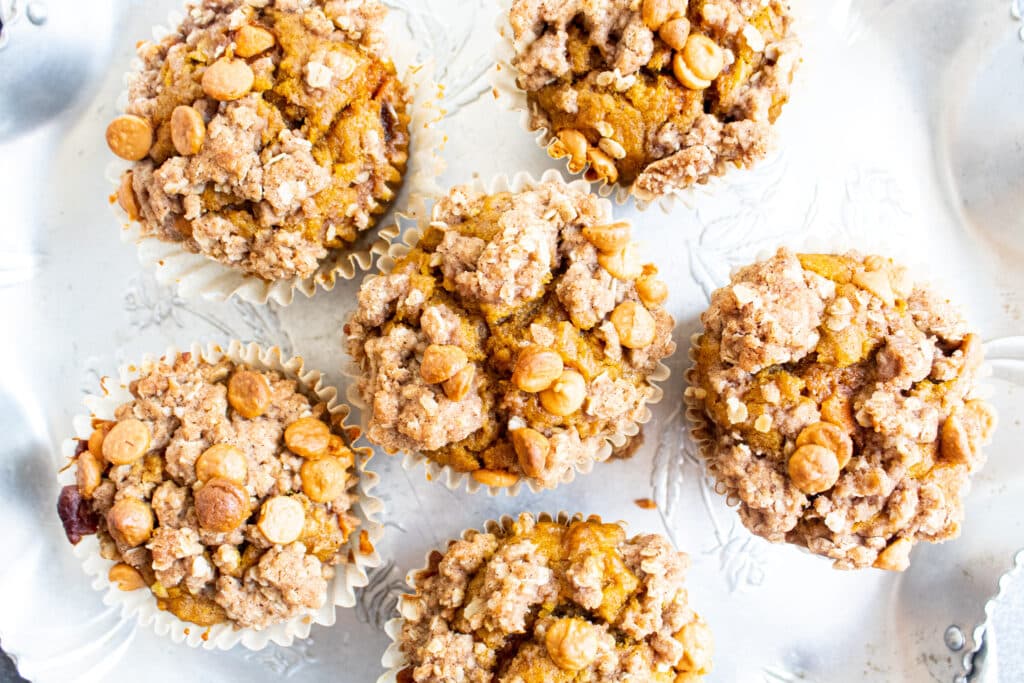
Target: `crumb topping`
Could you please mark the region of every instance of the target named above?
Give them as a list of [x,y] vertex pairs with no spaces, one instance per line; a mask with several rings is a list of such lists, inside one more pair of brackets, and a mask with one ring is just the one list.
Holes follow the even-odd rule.
[[227,621],[237,628],[260,629],[321,608],[337,565],[349,561],[347,541],[360,522],[351,512],[357,480],[353,453],[322,403],[294,380],[272,371],[259,371],[225,360],[212,364],[184,353],[169,361],[160,361],[129,384],[133,399],[115,409],[115,420],[94,420],[95,432],[81,444],[75,462],[77,483],[61,491],[61,515],[66,527],[76,518],[63,512],[71,502],[94,520],[103,558],[117,562],[109,574],[125,591],[148,587],[160,607],[184,620],[206,626]]
[[161,41],[140,43],[141,70],[131,78],[126,114],[112,122],[106,136],[113,153],[135,162],[124,174],[117,199],[132,220],[140,221],[144,232],[269,281],[311,277],[326,258],[354,242],[360,231],[368,230],[393,199],[405,169],[409,140],[406,92],[385,52],[381,27],[386,8],[376,0],[267,0],[204,0],[189,5],[183,24]]
[[727,286],[715,292],[703,317],[704,330],[696,342],[687,398],[706,424],[696,435],[710,440],[704,449],[712,472],[740,502],[740,517],[751,531],[772,541],[795,543],[834,560],[836,568],[878,567],[900,571],[908,566],[910,548],[918,541],[938,542],[957,536],[963,515],[962,494],[970,474],[984,463],[982,447],[990,438],[996,421],[993,408],[974,394],[983,355],[981,343],[950,304],[909,280],[904,268],[885,258],[856,254],[796,254],[784,249],[771,258],[739,270]]
[[660,681],[701,680],[711,667],[712,644],[710,630],[689,605],[684,580],[689,559],[658,535],[640,535],[629,539],[618,524],[603,524],[596,518],[564,524],[535,520],[525,513],[506,531],[466,534],[463,540],[452,542],[444,553],[433,552],[428,568],[415,576],[416,595],[403,597],[405,618],[399,642],[409,662],[399,679],[435,683],[587,680],[596,683],[611,683],[625,680]]
[[637,197],[649,200],[725,173],[732,166],[749,167],[765,156],[771,140],[771,128],[789,97],[790,86],[799,58],[789,8],[780,0],[617,0],[586,1],[514,0],[510,16],[519,86],[527,92],[532,127],[548,129],[553,137],[548,152],[556,158],[570,157],[570,171],[581,172],[589,163],[588,178],[629,185]]
[[359,389],[371,412],[366,436],[391,451],[420,451],[439,463],[470,473],[483,483],[502,487],[527,476],[545,487],[554,487],[572,468],[593,458],[606,439],[638,420],[654,391],[648,380],[660,360],[674,351],[671,334],[674,323],[661,304],[667,294],[652,265],[641,266],[629,241],[629,224],[611,223],[608,202],[553,180],[516,194],[488,195],[458,187],[437,203],[432,222],[410,254],[399,259],[391,273],[367,280],[358,296],[359,306],[346,327],[349,352],[362,368]]

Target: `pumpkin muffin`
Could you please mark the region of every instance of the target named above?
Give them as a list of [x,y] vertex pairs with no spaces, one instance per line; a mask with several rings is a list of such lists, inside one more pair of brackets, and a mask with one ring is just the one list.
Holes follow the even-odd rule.
[[799,59],[788,6],[780,0],[606,0],[602,2],[527,0],[513,0],[510,17],[514,51],[513,66],[518,70],[517,85],[527,93],[531,129],[549,130],[548,153],[555,158],[569,158],[569,169],[576,174],[588,166],[587,179],[627,185],[636,197],[648,201],[724,174],[730,166],[750,167],[766,155],[774,123],[787,100],[794,71]]
[[672,317],[662,307],[668,292],[653,266],[639,263],[627,223],[612,223],[610,203],[578,187],[550,179],[517,192],[486,193],[467,187],[455,188],[434,206],[433,219],[411,252],[397,260],[391,272],[366,280],[358,294],[358,307],[346,327],[348,349],[362,372],[357,387],[368,408],[367,438],[390,451],[416,452],[490,486],[511,486],[524,477],[535,486],[552,488],[598,458],[607,457],[606,440],[631,432],[650,415],[644,404],[661,393],[649,383],[661,359],[674,352]]
[[128,386],[134,399],[117,407],[114,420],[94,420],[95,432],[79,443],[73,463],[77,483],[62,489],[57,507],[69,541],[76,545],[85,535],[98,534],[101,556],[115,562],[108,577],[123,590],[150,589],[159,608],[203,627],[222,623],[257,630],[317,611],[324,604],[336,566],[350,561],[349,537],[360,525],[351,511],[356,498],[357,471],[342,425],[332,418],[323,402],[297,382],[272,371],[259,371],[226,359],[214,364],[183,353],[152,365]]
[[524,681],[616,683],[622,681],[681,683],[701,680],[710,669],[713,645],[710,630],[689,605],[684,580],[689,558],[659,535],[647,534],[628,538],[621,524],[602,524],[599,518],[557,522],[524,514],[504,528],[494,524],[488,532],[469,531],[444,551],[430,554],[428,567],[413,576],[415,595],[402,597],[403,624],[398,643],[406,661],[397,679],[401,681],[447,683],[520,682]]
[[950,304],[908,278],[905,269],[886,258],[856,254],[795,254],[783,248],[773,257],[737,271],[729,285],[715,292],[702,318],[704,330],[694,341],[686,395],[708,465],[723,491],[739,503],[739,515],[750,531],[771,541],[792,543],[832,559],[836,568],[906,569],[912,546],[919,541],[940,542],[957,536],[963,515],[962,497],[970,475],[984,463],[982,449],[995,428],[994,408],[974,395],[983,355],[981,342]]
[[184,22],[162,41],[140,43],[141,69],[130,78],[127,111],[108,125],[107,141],[114,154],[135,163],[123,173],[116,199],[132,220],[140,221],[143,235],[156,237],[268,281],[310,278],[326,260],[347,250],[361,232],[370,228],[393,200],[406,168],[409,139],[406,91],[386,53],[381,28],[386,8],[376,0],[262,1],[206,0],[188,5]]

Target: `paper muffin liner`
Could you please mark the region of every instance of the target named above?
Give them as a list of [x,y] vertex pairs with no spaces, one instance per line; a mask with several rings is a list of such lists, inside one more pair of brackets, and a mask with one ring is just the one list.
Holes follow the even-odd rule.
[[[510,17],[513,0],[498,0],[499,11],[495,25],[498,35],[494,52],[496,67],[489,72],[495,99],[502,108],[519,114],[521,128],[534,137],[537,145],[546,152],[551,143],[557,138],[553,132],[532,122],[528,94],[517,83],[518,69],[512,64],[516,54]],[[723,186],[755,173],[759,167],[770,165],[783,147],[781,138],[790,137],[783,132],[790,126],[783,127],[781,122],[786,119],[785,112],[772,127],[773,132],[768,157],[754,164],[753,168],[733,167],[724,176],[712,175],[705,182],[672,190],[666,195],[648,200],[632,195],[632,185],[612,184],[601,178],[597,191],[602,197],[614,196],[614,201],[621,206],[632,197],[638,210],[643,211],[656,204],[664,213],[670,213],[679,205],[693,209],[702,198],[714,196]],[[807,77],[804,71],[806,65],[802,63],[794,77],[792,91],[797,90]],[[559,160],[569,176],[582,176],[590,169],[589,162],[578,174],[569,169],[570,159]],[[800,23],[794,15],[794,33],[800,35]],[[787,102],[785,109],[793,108],[792,102]]]
[[[840,254],[853,251],[865,255],[876,255],[892,259],[895,264],[906,268],[911,281],[917,286],[925,287],[941,295],[945,288],[924,276],[930,271],[923,262],[903,259],[901,250],[885,238],[872,240],[871,245],[865,245],[861,237],[857,243],[839,238],[824,239],[819,236],[810,236],[793,240],[782,240],[776,249],[759,251],[756,256],[745,263],[731,269],[730,278],[742,267],[771,258],[779,247],[787,247],[798,253],[829,253]],[[703,409],[703,401],[695,397],[689,389],[697,385],[695,349],[704,330],[702,325],[701,330],[690,336],[687,354],[690,363],[684,374],[684,388],[683,399],[690,437],[696,446],[702,463],[714,483],[714,491],[724,497],[728,507],[737,508],[741,501],[736,488],[728,486],[719,476],[711,460],[715,450],[714,430]],[[989,398],[994,390],[985,380],[993,373],[987,359],[979,369],[975,385],[965,399]],[[831,564],[833,559],[812,552],[803,546],[786,543],[806,554]],[[967,480],[961,494],[967,496],[974,472]],[[956,298],[949,298],[956,304]],[[965,310],[958,305],[958,310]]]
[[[271,301],[289,306],[297,290],[310,299],[319,288],[331,292],[339,279],[350,280],[371,268],[375,258],[386,252],[391,241],[399,235],[398,222],[400,216],[418,216],[426,197],[437,193],[437,180],[445,168],[439,152],[444,136],[436,125],[443,117],[440,106],[440,92],[433,78],[434,64],[416,64],[416,46],[410,41],[392,39],[387,42],[387,55],[394,63],[411,99],[408,110],[410,138],[407,166],[392,204],[373,226],[359,233],[355,242],[342,249],[332,251],[310,278],[267,281],[204,255],[189,252],[178,243],[163,241],[154,236],[143,236],[140,222],[131,220],[115,200],[110,202],[115,219],[121,227],[121,242],[135,244],[142,267],[152,271],[161,285],[174,285],[181,296],[223,301],[235,296],[250,303],[261,304]],[[112,197],[116,195],[122,173],[132,167],[132,162],[116,159],[106,166],[105,175],[112,188]],[[185,16],[178,11],[169,13],[166,23],[152,28],[152,39],[157,42],[176,31]],[[123,78],[124,87],[117,100],[118,115],[126,111],[130,78],[142,68],[141,60],[135,56]],[[397,203],[403,189],[407,194],[405,205],[400,209]]]
[[[380,662],[387,671],[377,679],[377,683],[396,683],[398,675],[409,664],[405,654],[401,652],[399,643],[402,627],[407,616],[409,607],[408,602],[400,597],[397,606],[400,616],[389,620],[385,625],[385,631],[391,640]],[[488,520],[479,528],[465,529],[457,539],[450,539],[448,545],[459,540],[467,540],[471,535],[482,532],[498,534],[509,533],[517,518],[510,515],[505,515],[497,520]],[[565,526],[584,519],[584,514],[562,511],[553,515],[549,513],[535,514],[536,522],[555,522]],[[418,592],[417,579],[424,572],[429,570],[431,555],[435,552],[443,552],[448,546],[438,548],[433,548],[426,553],[423,566],[409,572],[406,576],[406,583],[414,595]]]
[[[665,391],[658,384],[667,380],[671,373],[670,368],[661,361],[647,379],[653,395],[645,403],[639,419],[629,425],[621,432],[608,437],[592,459],[576,464],[564,474],[558,485],[564,485],[573,481],[577,473],[586,475],[592,471],[594,463],[603,462],[612,456],[613,451],[625,445],[628,438],[636,436],[653,415],[649,408],[662,400]],[[422,465],[426,470],[428,479],[441,481],[452,491],[465,488],[471,494],[486,488],[492,497],[504,491],[508,496],[517,496],[525,483],[531,492],[536,493],[547,490],[531,479],[522,478],[510,487],[487,486],[477,481],[467,472],[459,472],[448,466],[443,466],[418,452],[403,452],[403,468],[410,472]],[[506,192],[517,193],[546,182],[556,181],[575,189],[590,192],[589,184],[581,180],[567,182],[558,171],[549,170],[538,179],[522,171],[511,178],[502,174],[486,182],[478,179],[464,185],[474,190],[489,194]],[[401,240],[394,243],[378,261],[378,268],[381,274],[389,274],[394,267],[396,260],[407,254],[417,244],[421,234],[420,223],[407,223],[402,225]],[[357,363],[348,360],[341,370],[350,380],[346,393],[346,400],[361,411],[363,431],[367,426],[371,411],[357,389],[362,370]],[[607,221],[613,222],[611,203],[605,202]],[[429,224],[431,217],[425,214],[421,220],[422,225]],[[368,275],[364,283],[377,275]]]
[[[115,562],[101,557],[97,535],[90,535],[74,546],[72,551],[92,580],[92,587],[103,594],[103,604],[120,608],[122,620],[134,619],[141,625],[152,627],[158,635],[192,647],[210,650],[227,650],[239,644],[250,650],[259,650],[271,643],[289,647],[294,640],[307,638],[313,624],[328,626],[335,624],[337,607],[353,607],[356,602],[355,589],[368,584],[367,570],[382,565],[376,547],[385,532],[380,518],[384,509],[383,502],[370,493],[379,483],[379,475],[365,468],[373,455],[372,449],[353,445],[360,436],[359,428],[347,424],[350,406],[338,402],[336,389],[323,385],[321,372],[305,369],[301,357],[286,358],[278,347],[264,349],[254,343],[245,346],[238,340],[230,342],[226,350],[215,344],[204,347],[193,343],[190,353],[212,364],[225,358],[263,370],[273,370],[298,381],[308,395],[317,397],[327,405],[329,413],[340,421],[355,457],[358,482],[354,490],[357,497],[350,511],[361,522],[347,543],[351,560],[335,566],[336,576],[328,583],[326,599],[318,610],[263,629],[237,629],[226,623],[206,627],[184,621],[168,611],[159,610],[151,590],[122,591],[107,576]],[[118,377],[101,379],[101,394],[86,395],[83,402],[90,412],[72,418],[76,439],[65,439],[60,450],[69,463],[58,476],[60,486],[76,483],[72,460],[79,439],[87,439],[92,431],[92,418],[113,419],[115,408],[133,398],[127,388],[131,380],[156,364],[160,359],[149,355],[140,363],[119,367]],[[361,547],[360,538],[365,531],[371,547],[368,553]],[[179,350],[170,347],[163,358],[174,358]]]

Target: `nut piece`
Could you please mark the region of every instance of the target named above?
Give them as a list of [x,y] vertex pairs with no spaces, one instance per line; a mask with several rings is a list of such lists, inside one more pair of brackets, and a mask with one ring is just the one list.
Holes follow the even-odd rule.
[[306,417],[295,421],[286,428],[284,435],[285,443],[289,450],[305,458],[315,459],[323,456],[329,446],[331,433],[327,424],[320,420],[312,417]]
[[895,295],[892,289],[889,276],[887,270],[856,270],[852,277],[852,282],[859,287],[870,292],[881,299],[888,306],[893,306],[895,303]]
[[644,304],[648,306],[654,306],[662,304],[668,299],[668,288],[666,283],[652,276],[644,276],[636,281],[636,286],[637,292]]
[[115,503],[108,512],[106,517],[108,528],[111,534],[118,543],[130,547],[136,547],[146,542],[152,534],[154,522],[153,514],[149,505],[139,499],[126,497]]
[[512,376],[512,383],[521,390],[528,393],[538,393],[551,386],[561,375],[564,368],[562,357],[556,352],[539,346],[531,346],[521,352],[515,366]]
[[909,557],[913,544],[912,540],[902,537],[895,540],[880,552],[872,567],[890,571],[905,571],[909,566]]
[[154,131],[149,121],[142,117],[127,114],[115,118],[109,125],[106,131],[106,141],[111,151],[117,156],[130,161],[139,161],[146,157],[153,143]]
[[631,228],[628,222],[618,222],[608,225],[585,226],[582,230],[583,237],[600,251],[606,254],[616,254],[622,251],[629,243]]
[[691,73],[698,78],[707,81],[711,81],[718,77],[724,68],[724,52],[713,40],[701,34],[690,34],[682,51],[683,60]]
[[207,68],[202,77],[202,88],[207,95],[219,101],[232,101],[240,99],[249,93],[254,83],[255,77],[253,71],[247,63],[241,60],[223,57]]
[[143,577],[136,569],[129,565],[124,563],[117,563],[111,567],[108,573],[108,579],[113,583],[117,585],[120,590],[128,592],[140,589],[146,587],[146,583]]
[[247,419],[253,419],[265,413],[271,404],[272,393],[269,381],[264,375],[258,372],[247,370],[242,370],[234,373],[229,381],[227,397],[232,408]]
[[818,422],[805,427],[797,437],[796,443],[798,447],[810,444],[822,446],[834,453],[837,459],[839,468],[844,468],[852,456],[853,446],[850,436],[840,427],[826,422]]
[[820,493],[834,486],[838,478],[840,470],[837,455],[827,448],[814,444],[808,444],[799,447],[790,457],[788,465],[788,473],[794,485],[803,492],[809,495]]
[[235,54],[244,58],[248,58],[262,53],[273,47],[276,43],[275,37],[270,31],[258,26],[247,25],[239,29],[235,37]]
[[512,473],[506,471],[482,469],[472,471],[471,476],[478,482],[486,486],[499,488],[510,487],[519,481],[520,477]]
[[313,502],[326,503],[336,500],[345,494],[347,487],[347,481],[348,477],[345,465],[338,459],[331,457],[326,457],[318,460],[308,460],[304,462],[300,470],[303,491]]
[[587,389],[586,381],[582,374],[574,370],[566,369],[551,386],[540,393],[539,397],[542,405],[551,414],[563,417],[575,413],[582,405],[586,397]]
[[209,448],[200,455],[195,464],[195,473],[198,480],[203,482],[216,478],[226,479],[242,486],[246,485],[247,475],[247,461],[243,452],[236,447],[228,444],[216,444]]
[[690,31],[690,22],[685,18],[675,18],[662,25],[658,32],[659,37],[670,47],[674,50],[684,50]]
[[647,27],[654,31],[656,31],[672,18],[684,15],[686,11],[688,3],[684,0],[643,0],[641,11],[641,17]]
[[597,656],[598,640],[593,625],[581,619],[569,618],[564,618],[558,620],[550,626],[545,635],[545,646],[550,657],[559,668],[568,671],[578,671],[585,668],[591,664]]
[[140,208],[133,187],[133,175],[131,171],[127,171],[122,174],[117,194],[117,200],[118,204],[125,212],[132,221],[138,220],[140,215]]
[[640,349],[649,346],[654,340],[656,333],[656,323],[654,318],[641,303],[633,301],[624,301],[615,308],[611,314],[610,319],[618,334],[621,345],[631,349]]
[[76,482],[79,492],[83,498],[90,499],[95,491],[99,486],[102,480],[103,464],[100,459],[90,451],[81,452],[76,461]]
[[443,382],[451,378],[464,368],[468,363],[468,358],[465,352],[457,346],[431,344],[425,349],[420,368],[420,374],[424,381],[430,384],[435,384]]
[[180,155],[187,156],[197,154],[201,149],[205,140],[206,128],[205,122],[201,114],[191,106],[181,105],[174,109],[170,121],[172,142]]
[[302,532],[305,521],[305,512],[302,504],[297,498],[286,496],[274,496],[266,501],[262,506],[258,524],[258,528],[271,543],[285,545],[291,543],[299,538]]
[[546,469],[548,456],[550,452],[550,443],[546,437],[538,431],[528,428],[521,428],[510,431],[510,437],[520,465],[526,475],[533,478],[540,477]]
[[221,533],[232,531],[242,524],[249,516],[251,511],[248,493],[241,486],[227,479],[215,478],[206,482],[195,494],[195,507],[199,523],[202,528],[211,531]]
[[616,254],[598,254],[598,264],[609,272],[612,276],[624,281],[636,280],[642,275],[643,270],[637,251],[637,247],[634,243],[630,243],[621,251]]
[[119,422],[110,429],[102,443],[102,452],[105,459],[113,465],[123,465],[130,464],[143,456],[149,449],[151,437],[149,428],[147,424],[137,419],[129,418]]
[[456,402],[460,401],[470,392],[475,374],[475,365],[468,364],[450,378],[443,383],[443,388],[446,395],[449,399]]

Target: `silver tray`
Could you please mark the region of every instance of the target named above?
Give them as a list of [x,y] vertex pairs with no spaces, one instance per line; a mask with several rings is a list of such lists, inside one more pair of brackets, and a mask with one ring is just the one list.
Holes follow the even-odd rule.
[[[1020,616],[1024,609],[1024,579],[1008,575],[1000,599],[989,602],[1024,542],[1024,468],[1016,461],[1023,438],[1024,337],[1024,234],[1024,24],[1008,0],[805,0],[796,2],[806,44],[805,64],[793,103],[784,115],[781,151],[754,172],[737,174],[718,191],[668,215],[622,205],[669,281],[681,350],[642,449],[629,461],[606,464],[553,493],[492,497],[452,492],[381,453],[370,466],[380,472],[389,533],[379,548],[388,563],[373,574],[356,607],[294,647],[218,653],[178,646],[126,621],[102,603],[67,546],[54,511],[59,442],[67,436],[82,393],[123,362],[193,340],[250,339],[300,353],[343,389],[341,327],[352,306],[356,282],[285,307],[184,300],[140,271],[132,247],[121,244],[109,210],[103,134],[136,42],[178,6],[177,1],[79,0],[0,0],[5,45],[0,51],[0,337],[0,520],[5,560],[0,566],[0,638],[26,677],[35,681],[163,680],[376,680],[387,638],[383,631],[407,570],[421,565],[426,552],[487,519],[522,510],[575,510],[627,521],[633,531],[665,532],[694,559],[689,581],[693,601],[715,630],[718,651],[712,681],[952,681],[970,672],[973,680],[1024,681]],[[974,481],[961,540],[916,549],[906,574],[836,572],[817,558],[751,537],[704,479],[679,411],[686,343],[711,290],[723,282],[730,268],[782,243],[803,245],[811,244],[886,249],[924,272],[966,306],[985,337],[995,373],[990,384],[1002,421],[986,467]],[[519,170],[538,173],[553,165],[508,112],[494,102],[488,78],[494,41],[494,4],[488,0],[390,0],[392,33],[414,41],[445,85],[447,185]],[[642,510],[633,500],[653,498],[658,509]]]

